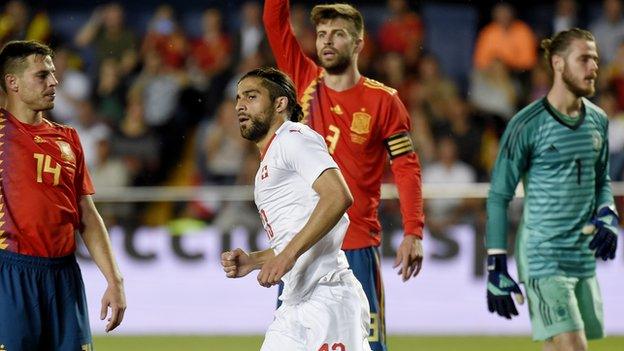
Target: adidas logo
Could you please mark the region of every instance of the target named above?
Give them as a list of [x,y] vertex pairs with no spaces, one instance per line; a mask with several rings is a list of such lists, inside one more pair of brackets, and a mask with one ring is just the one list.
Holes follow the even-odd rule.
[[551,144],[546,151],[547,152],[558,152],[558,150],[555,146],[554,144]]

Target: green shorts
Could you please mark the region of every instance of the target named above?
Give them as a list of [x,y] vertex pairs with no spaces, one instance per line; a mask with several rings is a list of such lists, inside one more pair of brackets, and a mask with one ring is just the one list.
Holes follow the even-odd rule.
[[604,337],[603,308],[599,287],[596,277],[580,278],[561,276],[554,276],[534,279],[529,279],[526,288],[533,334],[533,340],[546,340],[562,333],[583,330],[587,339],[596,339]]

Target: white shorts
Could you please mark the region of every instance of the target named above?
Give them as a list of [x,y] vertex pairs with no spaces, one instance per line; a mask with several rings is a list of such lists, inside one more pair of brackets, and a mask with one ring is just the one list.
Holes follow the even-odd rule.
[[361,285],[350,271],[337,282],[319,283],[308,299],[295,305],[282,304],[275,314],[275,318],[267,330],[261,351],[315,351],[319,350],[328,351],[370,351],[368,336],[370,328],[370,315],[368,302]]

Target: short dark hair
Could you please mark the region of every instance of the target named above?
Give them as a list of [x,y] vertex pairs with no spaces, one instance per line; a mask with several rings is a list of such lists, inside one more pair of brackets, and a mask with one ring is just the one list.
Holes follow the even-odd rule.
[[31,55],[49,56],[53,58],[54,54],[52,49],[46,45],[33,40],[28,41],[11,41],[5,44],[0,53],[0,86],[4,92],[7,92],[5,77],[8,74],[22,73],[26,66],[26,59]]
[[287,111],[289,115],[289,121],[298,122],[303,119],[303,109],[297,101],[297,96],[295,86],[293,82],[288,75],[277,69],[270,67],[261,67],[248,72],[239,79],[238,83],[247,78],[254,77],[260,78],[263,86],[269,91],[269,96],[272,102],[278,97],[285,96],[288,100]]
[[355,33],[351,34],[356,38],[363,38],[364,28],[364,24],[363,17],[359,11],[352,5],[344,3],[338,3],[334,4],[315,5],[311,12],[311,20],[316,27],[322,21],[340,18],[344,19],[352,23],[355,28]]
[[552,68],[552,56],[555,55],[563,56],[568,49],[573,40],[580,39],[580,40],[595,41],[593,34],[589,31],[577,28],[574,28],[556,33],[552,38],[546,38],[541,41],[541,47],[544,51],[544,56],[550,68]]

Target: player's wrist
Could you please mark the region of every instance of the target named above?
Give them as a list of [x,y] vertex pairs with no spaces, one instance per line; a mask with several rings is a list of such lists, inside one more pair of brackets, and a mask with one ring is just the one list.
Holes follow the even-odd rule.
[[494,254],[488,254],[487,261],[487,270],[490,272],[507,272],[507,253],[496,253]]
[[113,286],[115,287],[119,286],[123,286],[124,282],[124,280],[122,276],[118,275],[110,278],[108,278],[106,279],[109,286]]

